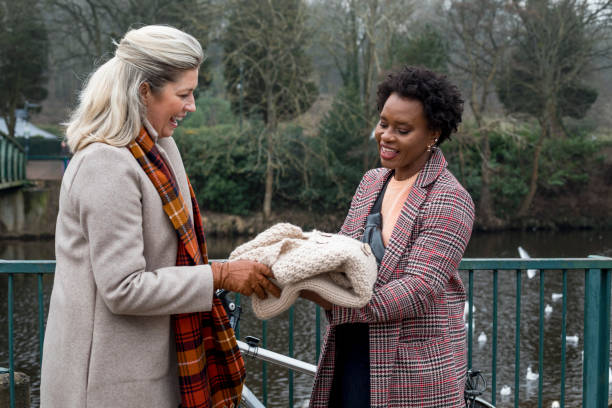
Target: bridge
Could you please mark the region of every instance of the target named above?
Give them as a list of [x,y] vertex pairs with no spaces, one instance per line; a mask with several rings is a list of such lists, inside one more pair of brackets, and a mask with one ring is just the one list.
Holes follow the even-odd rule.
[[[42,235],[52,232],[53,219],[56,214],[48,210],[49,206],[54,206],[53,201],[58,192],[58,183],[40,182],[34,184],[33,180],[60,180],[68,160],[68,156],[48,156],[28,154],[28,148],[12,137],[0,132],[0,235],[7,237],[15,236]],[[47,231],[43,230],[33,233],[28,226],[37,224],[39,229],[42,221],[42,225],[48,225]]]
[[16,140],[7,135],[0,134],[0,190],[8,189],[23,186],[26,182],[26,174],[25,170],[26,162],[26,155],[25,148]]

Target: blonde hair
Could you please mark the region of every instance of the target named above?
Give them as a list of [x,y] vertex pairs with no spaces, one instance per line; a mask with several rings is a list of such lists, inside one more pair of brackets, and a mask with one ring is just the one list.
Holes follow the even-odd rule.
[[66,124],[66,138],[71,151],[76,152],[94,142],[100,142],[119,147],[126,146],[134,140],[140,130],[146,111],[141,99],[139,88],[144,83],[148,83],[154,93],[162,88],[166,83],[176,81],[183,71],[199,68],[204,58],[202,47],[194,37],[173,27],[156,25],[151,25],[128,31],[116,47],[115,55],[91,74],[79,96],[79,103]]

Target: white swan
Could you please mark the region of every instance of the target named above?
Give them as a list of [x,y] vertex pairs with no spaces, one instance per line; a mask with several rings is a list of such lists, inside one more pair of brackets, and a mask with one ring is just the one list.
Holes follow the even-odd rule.
[[507,385],[504,385],[501,390],[500,393],[500,395],[505,396],[507,396],[511,394],[511,387]]
[[556,302],[562,298],[563,298],[563,294],[559,293],[552,293],[551,296],[552,301],[555,302]]
[[[530,257],[526,250],[519,246],[518,249],[519,254],[522,259],[530,259]],[[532,279],[535,275],[537,270],[535,269],[528,269],[527,271],[527,275],[529,279]]]
[[539,374],[532,371],[532,369],[531,365],[529,365],[527,370],[526,379],[529,381],[534,381],[538,379],[539,378]]
[[551,403],[551,408],[560,408],[560,404],[558,400],[557,402],[556,400]]
[[570,335],[566,336],[566,343],[569,345],[575,346],[578,344],[579,340],[579,339],[578,335],[568,336]]
[[[465,301],[464,309],[464,313],[463,317],[465,322],[467,322],[469,310],[469,302],[467,301]],[[476,311],[476,310],[475,306],[476,305],[472,304],[472,317],[473,319]]]
[[477,339],[480,346],[484,345],[487,341],[487,337],[485,333],[483,332],[481,332]]
[[545,317],[549,318],[553,310],[552,306],[548,304],[547,303],[544,310],[545,314]]

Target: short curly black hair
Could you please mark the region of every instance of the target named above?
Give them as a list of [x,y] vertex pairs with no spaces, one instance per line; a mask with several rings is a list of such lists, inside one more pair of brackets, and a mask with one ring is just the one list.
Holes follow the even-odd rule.
[[392,93],[396,93],[402,97],[421,101],[428,126],[432,130],[441,132],[437,142],[438,145],[450,137],[451,133],[456,131],[462,117],[463,107],[463,100],[457,87],[448,81],[446,76],[437,74],[425,68],[409,66],[405,66],[401,70],[389,73],[385,79],[378,85],[377,98],[378,111],[381,112],[387,99]]

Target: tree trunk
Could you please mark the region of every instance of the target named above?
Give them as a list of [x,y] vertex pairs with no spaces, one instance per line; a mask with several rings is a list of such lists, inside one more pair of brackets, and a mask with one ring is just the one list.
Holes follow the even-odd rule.
[[532,162],[532,170],[528,194],[524,197],[516,217],[520,218],[526,216],[537,190],[539,159],[545,137],[548,137],[550,123],[545,119],[541,121],[541,127],[542,129],[534,151]]
[[495,217],[492,205],[490,190],[491,176],[491,172],[489,164],[490,163],[491,155],[488,133],[486,131],[481,133],[481,147],[482,151],[481,174],[481,179],[480,198],[478,207],[482,223],[487,228],[491,221]]
[[[365,47],[363,55],[363,75],[362,79],[363,101],[363,107],[367,125],[372,115],[373,110],[371,107],[371,90],[372,80],[374,76],[374,65],[375,41],[374,37],[377,2],[376,0],[369,0],[369,15],[367,23],[365,38]],[[367,171],[370,168],[368,147],[371,129],[367,129],[364,133],[363,146],[363,172]]]
[[267,126],[266,145],[267,160],[266,165],[265,188],[263,206],[263,215],[265,220],[269,220],[271,213],[271,206],[273,193],[274,175],[274,160],[273,155],[274,137],[277,127],[277,116],[273,98],[272,85],[270,81],[266,81]]
[[488,132],[481,132],[482,144],[481,184],[480,193],[480,199],[478,205],[478,213],[482,227],[485,229],[497,229],[502,227],[504,223],[501,219],[497,217],[495,213],[490,189],[492,172],[490,165],[491,161],[491,152]]
[[465,172],[465,161],[463,149],[463,144],[460,140],[459,143],[458,152],[459,156],[460,170],[461,183],[465,186],[466,185]]
[[484,105],[486,93],[483,93],[483,104],[476,104],[473,98],[473,110],[480,137],[481,149],[481,175],[480,198],[477,207],[478,218],[481,224],[484,229],[496,229],[502,226],[503,222],[495,214],[493,207],[493,202],[490,190],[492,171],[490,166],[491,160],[491,151],[488,131],[482,129],[482,118],[480,108]]
[[17,119],[15,111],[16,107],[13,103],[8,114],[5,118],[8,132],[8,134],[11,138],[15,138],[15,131]]
[[264,219],[267,220],[270,218],[271,212],[271,206],[273,190],[273,183],[274,179],[273,168],[273,161],[271,149],[272,143],[273,143],[272,130],[268,128],[267,135],[267,158],[266,169],[265,186],[265,190],[263,206],[263,211]]

